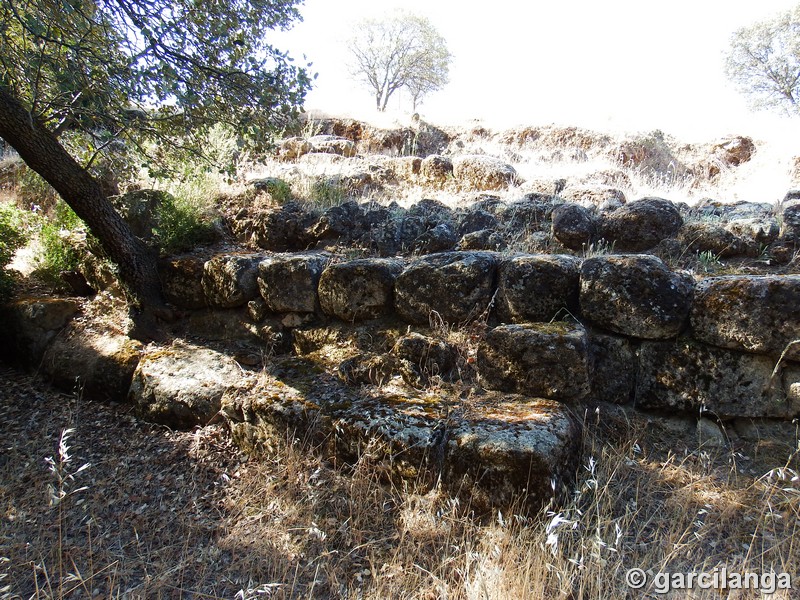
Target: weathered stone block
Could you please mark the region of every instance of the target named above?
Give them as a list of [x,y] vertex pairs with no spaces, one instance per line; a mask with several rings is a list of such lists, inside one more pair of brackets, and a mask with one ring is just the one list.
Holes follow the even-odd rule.
[[632,402],[636,383],[637,365],[636,344],[628,338],[621,337],[602,333],[595,330],[588,331],[592,398],[599,401],[621,404]]
[[181,344],[158,350],[142,357],[134,374],[128,398],[143,418],[178,428],[189,428],[206,423],[220,411],[222,397],[225,391],[240,384],[244,376],[240,368],[232,358],[211,349],[185,344]]
[[[795,340],[800,340],[800,275],[743,276],[709,277],[696,285],[694,300],[690,316],[693,335],[706,343],[721,347],[778,356]],[[790,347],[785,357],[800,361],[800,342]]]
[[609,213],[605,213],[600,223],[600,237],[614,244],[615,250],[620,251],[640,252],[655,247],[661,240],[674,236],[683,224],[683,220],[678,210],[672,202],[659,198],[644,198],[627,204]]
[[588,343],[586,331],[582,326],[561,322],[502,325],[489,331],[479,346],[478,355],[478,368],[483,384],[490,389],[521,393],[529,396],[565,400],[583,398],[590,392]]
[[258,265],[264,255],[252,254],[229,254],[216,256],[205,263],[202,278],[202,285],[208,305],[215,308],[232,308],[242,306],[258,296],[258,286],[256,280]]
[[563,308],[574,312],[577,307],[579,284],[580,259],[565,255],[525,255],[513,257],[500,262],[498,273],[498,289],[497,310],[499,318],[506,321],[520,322],[535,321],[551,321]]
[[188,309],[199,309],[206,307],[206,298],[203,286],[203,278],[205,267],[205,259],[195,256],[186,256],[184,257],[173,257],[159,262],[159,273],[165,300],[176,307]]
[[315,312],[317,305],[317,286],[322,272],[329,259],[328,255],[318,254],[300,254],[296,255],[283,255],[266,258],[258,266],[258,286],[269,310],[280,313],[290,312],[303,313]]
[[648,255],[613,255],[587,259],[582,263],[580,278],[580,306],[582,315],[597,325],[616,333],[647,339],[660,339],[673,337],[679,334],[687,324],[691,301],[693,284],[689,277],[671,271],[659,258]]
[[402,263],[396,260],[378,259],[359,259],[328,266],[322,274],[319,283],[319,300],[323,312],[346,321],[376,318],[391,311],[393,307],[394,283],[397,276],[402,270]]
[[712,347],[687,338],[663,342],[642,342],[639,353],[639,368],[636,390],[636,405],[644,408],[665,409],[698,413],[702,406],[718,418],[739,417],[777,417],[792,418],[800,413],[800,368],[790,363],[773,379],[774,360],[768,357]]
[[397,278],[395,284],[395,307],[402,318],[412,323],[428,324],[431,318],[438,318],[449,323],[462,323],[475,318],[490,309],[495,287],[497,260],[492,252],[449,252],[426,256],[408,266]]

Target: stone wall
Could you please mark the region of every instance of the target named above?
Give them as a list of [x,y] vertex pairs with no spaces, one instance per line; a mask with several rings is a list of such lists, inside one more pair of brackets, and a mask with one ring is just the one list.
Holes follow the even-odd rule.
[[[189,292],[173,294],[172,301],[194,309],[202,299],[207,306],[223,310],[248,306],[251,330],[262,336],[260,324],[270,322],[267,335],[274,335],[276,326],[290,337],[294,328],[335,320],[350,322],[395,318],[417,327],[441,322],[456,328],[477,320],[488,323],[490,329],[480,344],[476,365],[484,388],[559,400],[591,399],[676,412],[709,412],[720,418],[751,417],[795,418],[800,412],[800,344],[791,344],[800,338],[800,275],[738,275],[710,277],[696,281],[690,274],[673,271],[655,255],[615,254],[582,259],[565,255],[509,255],[470,251],[433,254],[415,259],[367,259],[345,260],[320,253],[219,255],[205,262],[201,277],[197,268],[165,272],[167,289],[174,289],[179,279]],[[194,280],[185,280],[185,272],[196,274]]]

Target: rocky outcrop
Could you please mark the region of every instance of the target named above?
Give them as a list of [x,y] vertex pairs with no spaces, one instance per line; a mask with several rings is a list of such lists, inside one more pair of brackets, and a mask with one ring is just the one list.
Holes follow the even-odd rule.
[[582,315],[596,325],[615,333],[646,339],[674,338],[687,326],[693,287],[691,279],[672,271],[658,258],[648,255],[598,257],[586,259],[581,266],[579,301]]

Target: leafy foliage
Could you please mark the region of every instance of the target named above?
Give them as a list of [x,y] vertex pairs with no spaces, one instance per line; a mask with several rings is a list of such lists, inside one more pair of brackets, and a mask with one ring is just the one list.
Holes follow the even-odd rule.
[[192,0],[8,0],[0,4],[0,84],[30,109],[32,115],[58,136],[70,150],[82,149],[85,165],[92,165],[99,155],[124,142],[138,148],[144,138],[179,139],[182,146],[193,145],[215,123],[228,123],[247,136],[258,138],[273,128],[283,126],[294,118],[311,82],[306,70],[293,65],[291,58],[268,43],[263,34],[274,27],[284,29],[300,17],[294,0],[244,0],[204,2],[202,7]]
[[729,78],[739,86],[741,92],[747,96],[756,107],[780,109],[792,114],[800,112],[800,20],[800,6],[780,14],[772,19],[739,29],[733,35],[726,63],[726,71]]
[[82,255],[78,247],[78,238],[82,237],[85,226],[81,220],[67,204],[60,200],[55,205],[52,219],[41,219],[39,234],[39,247],[35,258],[37,265],[36,273],[45,281],[56,287],[61,287],[63,283],[60,276],[62,272],[78,270]]
[[351,69],[354,76],[365,81],[375,94],[377,110],[384,111],[391,95],[405,86],[412,97],[415,108],[423,96],[440,89],[448,83],[449,65],[452,57],[446,46],[446,42],[427,18],[400,12],[385,19],[366,19],[357,24],[354,35],[350,41],[350,49],[353,60]]
[[156,232],[161,252],[167,254],[188,250],[214,240],[214,226],[212,220],[203,206],[184,197],[177,197],[167,194],[159,206],[157,220],[158,224]]
[[0,206],[0,300],[5,299],[9,294],[12,282],[11,276],[4,268],[10,263],[13,258],[15,251],[26,243],[27,239],[24,229],[24,224],[19,211],[12,207]]

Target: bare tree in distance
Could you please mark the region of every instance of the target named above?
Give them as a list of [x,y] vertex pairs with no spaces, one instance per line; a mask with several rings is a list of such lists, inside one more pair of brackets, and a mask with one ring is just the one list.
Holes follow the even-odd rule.
[[800,5],[791,10],[779,14],[773,18],[738,29],[733,35],[726,61],[726,74],[750,100],[755,107],[780,109],[790,114],[800,114]]
[[401,88],[406,88],[411,95],[415,110],[422,97],[445,86],[448,82],[449,66],[452,56],[447,49],[446,42],[426,17],[399,12],[382,19],[364,19],[356,25],[349,46],[352,57],[351,71],[353,76],[364,81],[374,92],[377,111],[385,111],[389,98]]

